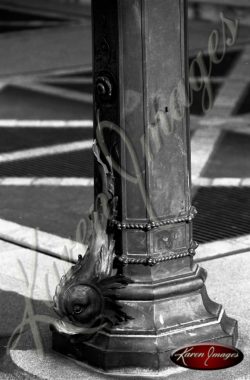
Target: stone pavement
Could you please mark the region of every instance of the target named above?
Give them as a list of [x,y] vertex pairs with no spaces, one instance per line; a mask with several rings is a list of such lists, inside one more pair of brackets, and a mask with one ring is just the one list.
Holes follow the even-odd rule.
[[[40,322],[32,326],[28,324],[23,326],[17,342],[13,339],[8,355],[6,350],[14,331],[21,325],[28,310],[33,313],[33,317],[40,315],[55,317],[52,308],[52,295],[60,277],[71,266],[68,262],[5,242],[0,240],[0,248],[3,257],[0,270],[0,379],[46,379],[50,380],[103,379],[120,379],[127,378],[126,374],[105,375],[94,371],[80,363],[63,357],[52,351],[51,346],[51,336],[47,320]],[[250,308],[249,298],[250,288],[249,274],[250,260],[250,247],[239,254],[235,246],[229,256],[226,252],[222,253],[222,257],[213,256],[209,250],[209,245],[201,245],[198,251],[196,259],[208,272],[208,278],[206,283],[208,292],[212,299],[219,303],[223,304],[228,315],[238,320],[239,326],[239,337],[238,346],[243,352],[246,358],[237,366],[227,370],[200,372],[184,369],[174,366],[157,378],[162,379],[212,379],[216,378],[237,380],[250,379],[250,322],[249,318]],[[134,376],[134,379],[151,379],[150,375],[140,376]],[[218,252],[223,252],[222,244],[218,244]],[[215,250],[216,250],[216,243],[212,243]]]

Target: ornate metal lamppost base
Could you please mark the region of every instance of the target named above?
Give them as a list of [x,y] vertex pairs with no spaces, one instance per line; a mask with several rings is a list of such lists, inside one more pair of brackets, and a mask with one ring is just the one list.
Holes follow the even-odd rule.
[[192,237],[192,221],[196,211],[191,207],[190,144],[188,109],[182,102],[188,85],[187,68],[187,13],[185,0],[92,0],[93,38],[94,103],[95,159],[95,210],[92,216],[94,230],[86,255],[61,281],[55,295],[55,308],[61,318],[53,335],[53,349],[109,373],[117,371],[138,374],[138,370],[158,374],[171,366],[170,355],[172,351],[186,345],[209,341],[235,345],[237,340],[237,322],[227,317],[222,307],[209,299],[205,286],[206,272],[192,261],[196,247]]
[[[180,278],[176,276],[150,289],[145,296],[141,297],[143,289],[130,285],[124,289],[123,298],[128,298],[120,302],[124,309],[133,319],[109,329],[105,328],[89,340],[82,336],[69,336],[53,331],[53,349],[63,354],[74,358],[100,370],[110,373],[124,373],[134,375],[140,370],[153,376],[163,372],[174,364],[170,361],[170,355],[173,350],[183,346],[201,342],[218,342],[230,345],[235,345],[237,340],[237,322],[226,315],[222,307],[209,299],[204,283],[206,272],[196,265],[193,271]],[[130,300],[129,294],[131,290],[136,296],[137,300]],[[179,265],[174,260],[170,265],[172,270]],[[159,267],[147,267],[152,271],[159,271]],[[187,262],[191,258],[185,258],[182,263]]]

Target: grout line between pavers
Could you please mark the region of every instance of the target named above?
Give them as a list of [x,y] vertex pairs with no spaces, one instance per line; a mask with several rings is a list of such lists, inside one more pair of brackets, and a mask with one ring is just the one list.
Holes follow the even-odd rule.
[[51,256],[59,258],[66,261],[72,262],[76,262],[80,254],[83,255],[86,253],[87,246],[78,242],[68,239],[33,228],[21,225],[20,224],[2,219],[0,219],[0,239],[23,247],[42,252]]
[[45,156],[49,156],[58,154],[78,151],[86,149],[91,149],[93,144],[93,140],[87,140],[85,141],[77,141],[72,143],[58,144],[44,147],[21,150],[16,151],[8,153],[4,153],[0,154],[0,164],[3,163],[16,161],[24,159],[35,158]]
[[94,183],[94,178],[74,177],[0,177],[0,186],[29,186],[33,187],[44,186],[48,186],[81,187],[93,187]]
[[91,120],[36,120],[4,119],[0,119],[0,128],[92,128],[93,126],[93,121]]

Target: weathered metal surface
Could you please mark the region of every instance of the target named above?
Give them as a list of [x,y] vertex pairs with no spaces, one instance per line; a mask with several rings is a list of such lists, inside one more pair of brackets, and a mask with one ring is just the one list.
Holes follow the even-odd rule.
[[[106,326],[104,330],[99,332],[87,343],[81,338],[76,342],[70,343],[70,339],[54,335],[54,348],[66,354],[72,354],[79,359],[106,370],[122,369],[132,370],[137,367],[159,371],[170,365],[169,357],[172,349],[191,343],[207,340],[220,340],[234,344],[237,336],[236,322],[226,317],[222,308],[208,298],[204,284],[206,272],[193,263],[193,257],[196,246],[192,239],[192,220],[194,212],[190,202],[190,150],[188,112],[180,100],[184,96],[181,90],[187,87],[186,1],[174,2],[170,0],[93,0],[95,115],[95,137],[104,157],[111,156],[114,173],[114,193],[118,197],[116,218],[110,221],[110,233],[114,234],[118,271],[132,280],[128,286],[113,293],[122,310],[132,318],[118,326]],[[97,170],[95,176],[95,193],[99,194],[102,182]]]
[[[60,333],[71,335],[77,335],[82,334],[88,337],[103,329],[107,325],[114,325],[124,321],[129,320],[129,316],[122,311],[122,307],[117,303],[113,296],[114,292],[126,286],[131,281],[120,274],[113,274],[113,265],[114,235],[112,232],[108,233],[108,224],[110,219],[113,218],[116,211],[116,198],[114,195],[113,174],[112,167],[102,161],[100,157],[100,152],[96,144],[93,148],[102,181],[102,191],[96,198],[96,202],[95,209],[91,216],[93,228],[92,234],[89,245],[84,257],[80,256],[78,261],[61,280],[57,287],[54,299],[54,309],[61,318],[61,320],[55,323],[54,328]],[[78,329],[80,324],[83,329]]]

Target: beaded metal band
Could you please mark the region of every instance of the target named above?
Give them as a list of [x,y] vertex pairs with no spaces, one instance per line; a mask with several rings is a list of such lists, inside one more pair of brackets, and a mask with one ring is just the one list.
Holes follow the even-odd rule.
[[169,255],[156,258],[152,256],[149,256],[145,258],[136,258],[138,259],[133,258],[129,258],[126,256],[117,257],[117,258],[121,263],[125,265],[132,264],[142,264],[146,265],[153,266],[157,264],[169,261],[187,257],[190,256],[194,256],[196,252],[195,251],[198,246],[199,245],[195,242],[194,241],[191,247],[187,252],[179,253],[172,253]]
[[185,222],[188,223],[192,221],[196,215],[197,213],[197,209],[196,211],[195,207],[191,207],[190,211],[187,215],[179,217],[158,221],[137,224],[127,223],[122,223],[116,220],[112,220],[111,224],[117,228],[119,230],[133,229],[140,230],[145,230],[149,231],[149,230],[163,226],[174,224],[177,224]]

